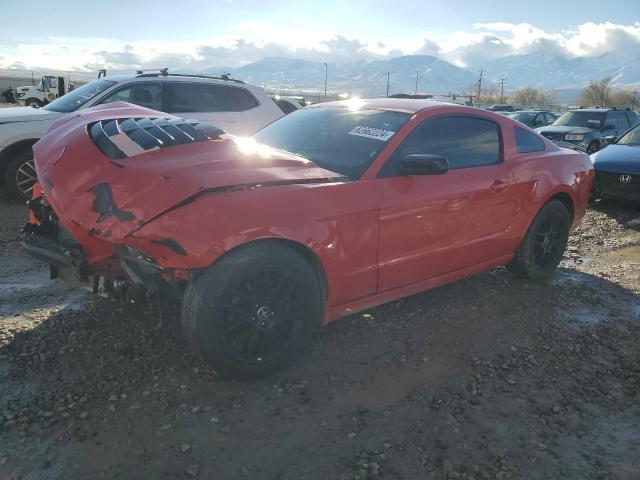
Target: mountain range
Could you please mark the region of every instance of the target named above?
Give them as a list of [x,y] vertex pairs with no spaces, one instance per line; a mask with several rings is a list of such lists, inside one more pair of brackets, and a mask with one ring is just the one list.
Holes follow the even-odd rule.
[[[346,93],[362,96],[380,96],[386,93],[388,72],[390,93],[413,93],[416,89],[416,75],[418,92],[443,94],[472,92],[482,68],[484,85],[496,84],[499,79],[505,79],[505,92],[528,86],[548,91],[563,100],[578,96],[580,90],[592,80],[599,80],[605,77],[613,77],[615,86],[633,90],[640,84],[640,51],[611,52],[589,57],[569,57],[551,52],[539,50],[531,53],[512,55],[464,67],[455,65],[437,57],[429,55],[409,55],[381,60],[328,63],[325,70],[325,63],[302,59],[279,57],[268,57],[237,68],[213,67],[202,70],[169,70],[174,72],[216,74],[229,73],[235,78],[261,85],[273,91],[294,92],[320,92],[324,91],[325,71],[327,75],[327,91],[333,94]],[[64,72],[79,81],[94,78],[93,73],[83,72]],[[0,75],[20,75],[19,70],[0,70]],[[37,69],[43,73],[52,73],[46,69]],[[23,74],[31,75],[31,70],[24,70]],[[110,74],[123,73],[111,70]]]
[[[417,92],[443,94],[473,92],[482,68],[484,85],[496,84],[501,79],[505,79],[505,92],[525,87],[532,87],[551,92],[560,97],[577,97],[581,89],[591,81],[612,77],[616,87],[634,90],[640,80],[640,51],[612,52],[590,57],[570,57],[545,51],[536,51],[528,54],[513,55],[465,67],[457,66],[431,55],[410,55],[381,60],[346,63],[329,63],[327,67],[327,90],[334,93],[347,92],[364,96],[380,96],[386,93],[388,72],[390,93],[411,93],[416,91],[416,71],[418,78]],[[208,68],[207,73],[229,72],[235,77],[273,89],[281,88],[318,91],[324,88],[325,67],[323,63],[297,59],[270,57],[233,69]]]

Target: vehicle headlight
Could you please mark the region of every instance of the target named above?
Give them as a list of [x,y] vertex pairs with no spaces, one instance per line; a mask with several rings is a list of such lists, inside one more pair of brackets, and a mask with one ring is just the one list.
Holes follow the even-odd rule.
[[565,140],[570,141],[581,141],[584,139],[584,135],[578,134],[569,134],[565,135]]

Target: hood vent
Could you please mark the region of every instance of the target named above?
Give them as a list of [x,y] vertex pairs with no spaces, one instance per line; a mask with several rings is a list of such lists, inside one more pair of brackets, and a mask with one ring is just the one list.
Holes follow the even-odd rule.
[[177,145],[216,139],[225,132],[221,129],[212,125],[195,121],[176,118],[156,118],[144,117],[142,118],[126,118],[102,120],[88,125],[88,132],[97,148],[107,157],[112,160],[121,159],[139,155],[152,150]]

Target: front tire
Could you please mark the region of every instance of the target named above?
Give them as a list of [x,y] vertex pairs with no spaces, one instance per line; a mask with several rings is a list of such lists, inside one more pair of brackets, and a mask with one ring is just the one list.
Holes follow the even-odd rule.
[[244,379],[260,377],[288,365],[301,351],[314,327],[321,324],[324,313],[324,300],[317,276],[312,266],[296,251],[275,241],[263,241],[236,249],[223,256],[187,287],[182,307],[182,322],[184,334],[191,348],[222,376]]
[[35,108],[39,108],[43,105],[42,104],[38,99],[32,98],[28,98],[30,99],[25,100],[25,106],[27,106]]
[[588,144],[588,145],[586,149],[586,153],[590,155],[600,150],[600,143],[597,141],[593,141]]
[[9,162],[4,171],[4,175],[3,182],[5,190],[10,198],[17,201],[25,201],[32,198],[33,189],[37,181],[32,149],[30,148],[15,155]]
[[570,215],[564,204],[557,200],[552,200],[541,209],[530,226],[509,267],[520,276],[536,281],[544,281],[550,278],[559,264],[564,254],[568,240],[571,221]]

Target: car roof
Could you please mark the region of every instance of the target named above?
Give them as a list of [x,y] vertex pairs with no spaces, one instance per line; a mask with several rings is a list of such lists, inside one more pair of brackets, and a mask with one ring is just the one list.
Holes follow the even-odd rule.
[[150,80],[159,81],[173,81],[206,82],[210,82],[235,85],[236,86],[240,85],[251,86],[243,81],[229,77],[227,78],[211,75],[197,74],[191,74],[169,73],[165,74],[161,73],[134,73],[132,74],[120,74],[108,75],[102,78],[120,83],[139,80],[140,81],[146,81]]
[[367,110],[383,110],[400,112],[414,114],[424,109],[438,107],[461,108],[471,108],[457,104],[421,99],[389,98],[367,99],[355,99],[318,103],[310,106],[310,108],[335,107],[340,108],[353,108],[355,104],[358,109]]
[[[574,109],[569,111],[582,111],[590,113],[605,112],[606,114],[606,112],[614,110],[615,109],[603,108],[577,108],[579,109]],[[624,110],[619,110],[622,111]]]

